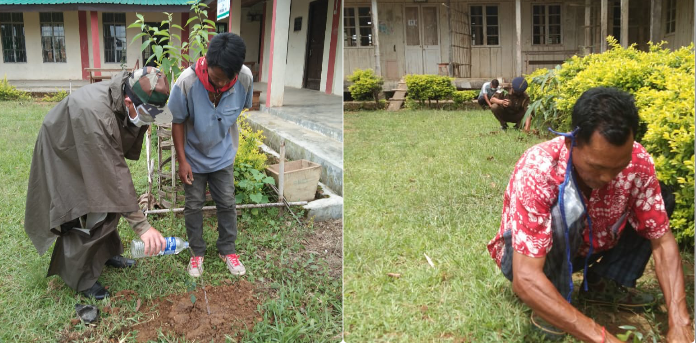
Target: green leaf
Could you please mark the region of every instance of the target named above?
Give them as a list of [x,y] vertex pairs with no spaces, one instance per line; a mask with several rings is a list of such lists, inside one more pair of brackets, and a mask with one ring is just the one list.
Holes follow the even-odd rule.
[[275,179],[273,177],[267,176],[267,177],[263,179],[263,183],[268,184],[275,185]]
[[190,298],[192,305],[195,305],[196,299],[196,297],[193,293],[192,295],[191,293]]
[[[171,61],[167,58],[163,58],[161,62],[160,69],[161,70],[168,72],[170,72],[171,66]],[[170,77],[169,79],[171,79]]]
[[144,19],[143,15],[142,15],[138,13],[136,13],[136,15],[140,21],[144,21]]
[[249,195],[250,198],[253,202],[258,204],[259,203],[262,201],[263,195],[260,193],[254,193]]
[[181,41],[181,36],[180,36],[176,34],[171,34],[171,36],[175,38],[180,41]]
[[151,48],[153,48],[153,52],[154,52],[156,56],[158,61],[162,61],[161,60],[163,54],[163,50],[162,46],[156,45],[155,45]]
[[142,33],[137,34],[132,40],[130,44],[132,44],[138,39],[148,34],[144,32],[140,32]]
[[241,204],[243,201],[243,194],[237,193],[235,196],[235,200],[237,204]]
[[152,41],[152,39],[149,39],[147,40],[141,44],[141,46],[140,51],[144,51],[150,44]]
[[176,81],[174,80],[178,79],[178,78],[182,71],[178,65],[173,65],[172,68],[172,72],[173,76],[171,80]]
[[176,24],[172,24],[171,26],[172,28],[176,28],[183,31],[184,29],[180,26]]
[[193,23],[193,21],[198,19],[198,16],[194,16],[194,17],[189,18],[185,25],[186,26],[188,26],[192,21]]
[[259,212],[257,208],[252,208],[251,211],[252,215],[256,216],[256,214],[257,216]]
[[162,31],[158,31],[153,35],[156,36],[164,36],[168,37],[170,36],[168,32],[163,30]]
[[137,21],[133,23],[128,26],[127,28],[139,28],[143,25],[139,23],[140,22],[137,22]]
[[214,28],[216,25],[217,24],[213,21],[209,19],[205,19],[203,22],[208,24],[212,26]]

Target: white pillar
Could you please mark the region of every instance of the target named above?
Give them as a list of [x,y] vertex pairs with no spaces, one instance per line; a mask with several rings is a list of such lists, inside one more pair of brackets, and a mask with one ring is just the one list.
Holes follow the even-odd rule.
[[621,46],[625,48],[628,47],[628,37],[629,5],[629,0],[621,0],[621,35],[620,39],[621,43]]
[[608,0],[601,0],[601,18],[600,25],[601,27],[600,32],[601,44],[600,53],[607,51],[608,45],[606,39],[608,35]]
[[375,75],[382,77],[381,70],[380,56],[379,45],[379,38],[378,40],[379,32],[379,26],[378,15],[377,0],[371,0],[372,25],[372,41],[374,50],[375,66]]
[[661,26],[662,12],[662,0],[651,0],[651,6],[650,29],[650,40],[654,43],[659,43],[662,39],[662,30]]
[[282,0],[273,0],[272,3],[270,43],[269,56],[268,81],[266,99],[266,107],[281,107],[283,103],[287,49],[288,41],[288,34],[290,15],[290,1]]
[[228,31],[236,34],[239,35],[241,34],[241,0],[230,0],[230,8],[229,27]]
[[522,19],[521,18],[521,0],[516,0],[515,4],[515,8],[516,36],[515,46],[516,58],[516,66],[517,66],[516,70],[517,72],[515,76],[521,76],[523,72],[522,63],[521,40]]

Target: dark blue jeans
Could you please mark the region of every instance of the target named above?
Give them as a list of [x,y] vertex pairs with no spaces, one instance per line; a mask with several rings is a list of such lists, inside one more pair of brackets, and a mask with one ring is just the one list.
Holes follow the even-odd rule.
[[232,164],[222,169],[211,173],[193,173],[194,180],[192,185],[184,184],[185,196],[185,207],[184,211],[185,223],[189,244],[195,256],[204,256],[206,248],[206,244],[203,238],[203,216],[202,209],[206,196],[206,185],[208,185],[217,209],[218,231],[219,236],[216,244],[219,254],[226,255],[236,253],[235,244],[237,233],[237,223],[234,180],[234,168]]

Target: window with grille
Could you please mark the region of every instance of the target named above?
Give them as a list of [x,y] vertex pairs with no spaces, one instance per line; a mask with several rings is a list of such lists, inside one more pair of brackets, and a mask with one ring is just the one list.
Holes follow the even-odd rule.
[[676,15],[677,9],[676,4],[676,0],[666,0],[665,12],[666,14],[665,33],[668,34],[674,33],[676,29]]
[[64,27],[63,13],[59,12],[52,13],[40,13],[40,24],[42,48],[43,62],[66,62],[65,34]]
[[2,43],[4,62],[7,63],[26,62],[26,53],[23,17],[23,13],[0,13],[0,35]]
[[103,24],[104,48],[104,59],[106,63],[126,63],[126,17],[125,13],[104,13],[102,18]]
[[533,5],[532,15],[533,31],[533,44],[538,45],[542,45],[561,44],[561,5]]
[[472,41],[472,45],[476,46],[499,45],[499,15],[498,6],[470,6],[470,17]]
[[371,11],[370,7],[346,7],[344,10],[344,47],[355,47],[372,46],[372,24]]
[[216,23],[216,32],[219,33],[223,33],[228,32],[228,24],[226,23]]

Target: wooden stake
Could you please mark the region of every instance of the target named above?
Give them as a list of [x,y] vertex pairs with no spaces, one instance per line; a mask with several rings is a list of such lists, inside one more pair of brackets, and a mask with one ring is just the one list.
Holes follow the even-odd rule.
[[[285,158],[285,141],[286,140],[282,139],[280,145],[280,150],[279,173],[278,197],[278,203],[284,203],[284,174],[285,170],[284,166]],[[280,206],[279,213],[279,217],[282,217],[284,208]]]

